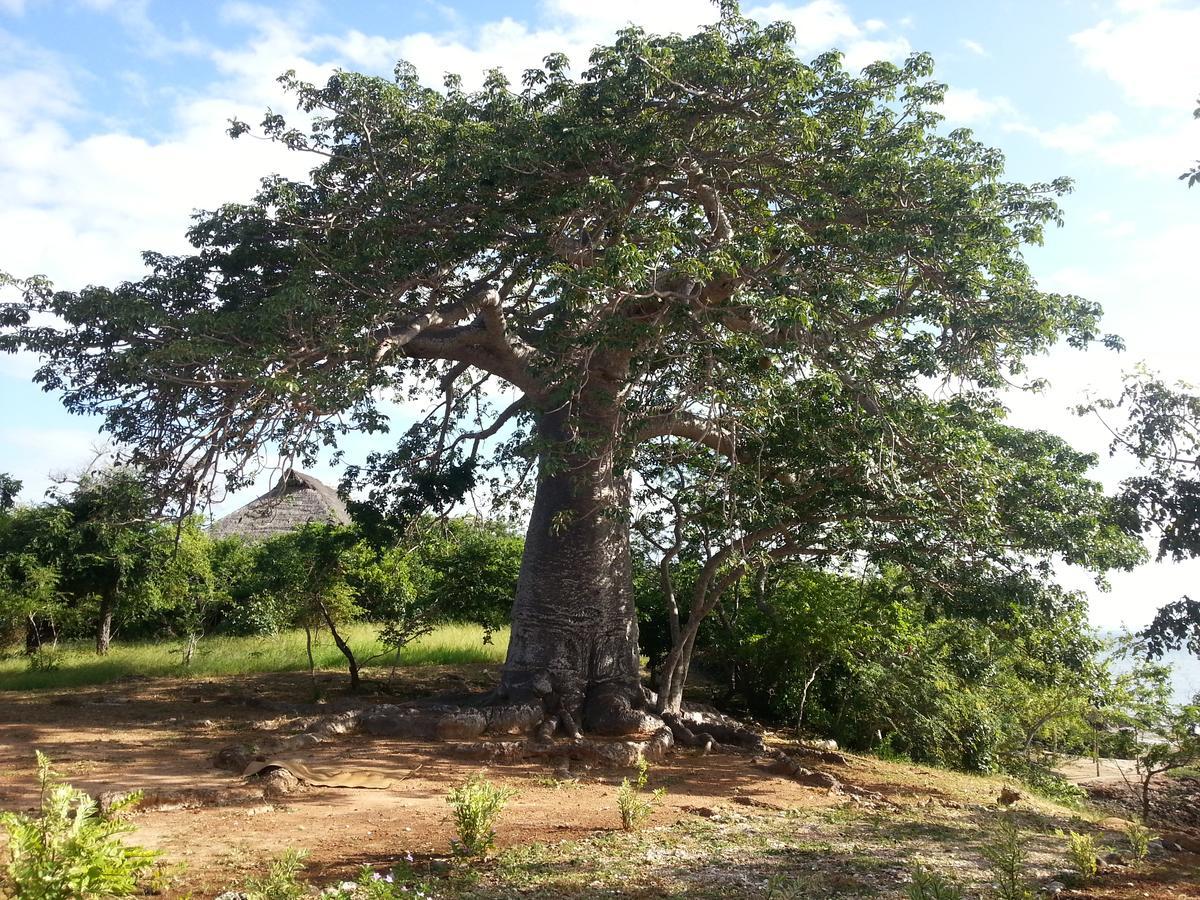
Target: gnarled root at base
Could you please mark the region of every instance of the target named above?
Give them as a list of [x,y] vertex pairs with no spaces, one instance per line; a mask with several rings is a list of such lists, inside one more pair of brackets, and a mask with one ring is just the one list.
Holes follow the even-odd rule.
[[663,722],[672,730],[677,742],[683,746],[700,748],[706,753],[723,746],[740,748],[755,753],[764,753],[766,748],[761,736],[735,720],[707,708],[687,708],[680,714],[662,713]]
[[761,737],[715,711],[689,710],[680,715],[666,714],[661,718],[639,708],[620,692],[588,698],[592,706],[583,714],[590,733],[581,735],[569,713],[560,706],[547,707],[537,700],[525,703],[440,703],[382,704],[310,720],[302,733],[223,748],[213,761],[215,766],[242,774],[251,762],[306,749],[350,733],[451,743],[450,752],[475,758],[503,761],[543,757],[567,766],[570,759],[596,765],[631,766],[642,760],[660,761],[676,743],[708,751],[723,745],[742,747],[761,753],[764,747]]

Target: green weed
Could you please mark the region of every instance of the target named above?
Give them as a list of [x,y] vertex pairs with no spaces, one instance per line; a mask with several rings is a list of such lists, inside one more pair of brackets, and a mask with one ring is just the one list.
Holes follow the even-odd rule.
[[1097,845],[1094,835],[1087,833],[1078,833],[1073,831],[1063,832],[1059,830],[1057,834],[1065,838],[1067,842],[1068,857],[1081,880],[1086,883],[1094,878],[1098,871],[1098,857],[1103,849]]
[[992,840],[982,848],[982,853],[992,871],[994,895],[997,900],[1033,900],[1034,895],[1027,882],[1028,853],[1026,837],[1022,834],[1014,818],[1010,815],[1004,815]]
[[452,807],[452,815],[458,837],[453,843],[455,851],[462,855],[476,857],[485,856],[495,844],[494,826],[507,801],[517,793],[511,789],[498,786],[476,774],[459,787],[450,791],[448,801]]
[[651,815],[654,807],[665,793],[665,788],[659,788],[647,794],[644,793],[648,776],[648,763],[643,759],[638,762],[636,779],[632,782],[627,778],[623,779],[618,792],[617,801],[622,827],[626,831],[633,831],[640,827]]
[[911,900],[965,900],[965,895],[954,883],[938,873],[926,868],[918,862],[911,870],[912,883],[908,886],[907,897]]
[[289,848],[269,862],[266,872],[262,875],[247,881],[245,892],[251,900],[298,900],[308,893],[307,886],[298,878],[304,867],[307,851]]
[[1129,843],[1132,856],[1138,861],[1145,859],[1148,854],[1151,831],[1141,824],[1136,822],[1130,822],[1126,829],[1126,837]]
[[8,834],[8,860],[5,877],[21,900],[75,900],[82,897],[127,897],[137,892],[139,879],[153,867],[158,853],[122,842],[121,836],[135,829],[120,817],[139,801],[140,794],[130,794],[102,815],[96,801],[86,793],[58,780],[48,757],[36,751],[40,792],[40,813],[36,816],[0,812],[0,824]]

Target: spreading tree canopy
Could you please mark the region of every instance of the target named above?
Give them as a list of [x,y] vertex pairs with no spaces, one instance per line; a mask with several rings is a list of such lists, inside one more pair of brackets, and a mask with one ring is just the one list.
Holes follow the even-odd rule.
[[[444,500],[497,464],[535,494],[514,608],[511,647],[497,697],[541,704],[552,724],[620,732],[645,726],[630,575],[629,525],[635,485],[659,486],[669,507],[681,453],[709,492],[693,509],[712,534],[699,607],[749,559],[891,550],[949,563],[958,556],[1019,568],[1028,557],[1066,551],[1097,567],[1128,561],[1101,493],[1081,474],[1088,462],[1052,439],[1005,430],[994,394],[1021,375],[1024,359],[1064,339],[1080,347],[1098,338],[1096,304],[1038,289],[1020,253],[1060,217],[1055,200],[1068,183],[1018,184],[1002,180],[1003,156],[963,131],[943,132],[936,109],[944,93],[925,54],[848,73],[835,52],[807,64],[795,56],[789,24],[757,25],[725,2],[719,23],[689,36],[655,36],[631,27],[594,51],[580,76],[556,53],[513,86],[496,70],[472,93],[456,77],[431,90],[402,62],[392,80],[340,71],[321,86],[283,77],[300,110],[295,123],[272,111],[261,124],[266,136],[316,160],[309,179],[267,178],[255,199],[196,216],[190,255],[145,254],[148,274],[137,282],[63,292],[38,279],[19,282],[25,299],[7,312],[7,344],[43,354],[38,380],[76,412],[98,413],[135,463],[190,496],[201,496],[219,467],[234,484],[247,477],[264,444],[307,458],[349,431],[384,428],[380,400],[393,391],[431,396],[434,409],[393,450],[369,459],[363,478],[379,494]],[[659,705],[677,706],[676,685],[667,684]]]

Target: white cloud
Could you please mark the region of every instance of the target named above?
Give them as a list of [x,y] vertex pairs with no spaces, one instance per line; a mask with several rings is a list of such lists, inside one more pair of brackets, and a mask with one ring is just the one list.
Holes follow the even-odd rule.
[[26,0],[0,0],[0,13],[16,16],[23,15],[26,5]]
[[1125,16],[1105,20],[1071,36],[1070,40],[1080,54],[1085,65],[1105,75],[1119,86],[1131,102],[1141,107],[1162,108],[1189,112],[1200,92],[1200,7],[1194,3],[1152,2],[1127,2],[1120,5]]
[[1089,214],[1085,219],[1088,223],[1099,227],[1107,236],[1119,238],[1129,237],[1137,232],[1137,227],[1130,221],[1118,218],[1110,210],[1099,210]]
[[979,56],[986,56],[989,54],[982,44],[974,40],[963,38],[960,42],[963,47],[972,53]]
[[1015,119],[1017,113],[1011,101],[1004,97],[988,98],[983,96],[974,88],[952,88],[948,89],[939,110],[951,125],[973,125],[1002,116]]
[[149,56],[158,57],[177,55],[200,55],[208,50],[207,44],[189,34],[174,38],[167,35],[154,23],[149,14],[149,0],[77,0],[81,5],[95,12],[112,15],[133,39],[141,52]]
[[708,0],[658,0],[650,4],[642,0],[606,0],[602,3],[591,0],[545,0],[543,7],[551,21],[564,31],[581,32],[593,35],[598,39],[634,22],[650,32],[690,34],[705,24],[715,22],[719,14],[716,5]]
[[812,56],[833,48],[843,50],[846,67],[856,69],[878,60],[898,60],[911,53],[911,46],[904,36],[868,39],[866,33],[876,34],[886,29],[886,23],[876,19],[869,20],[860,26],[845,5],[835,0],[813,0],[807,4],[794,5],[782,2],[775,2],[747,9],[745,14],[759,21],[788,21],[795,27],[797,52],[804,56]]
[[1047,129],[1041,129],[1027,124],[1015,123],[1008,126],[1008,130],[1029,134],[1045,146],[1071,153],[1094,153],[1098,151],[1102,142],[1107,141],[1119,129],[1120,119],[1113,113],[1105,111],[1091,114],[1076,122],[1057,125]]
[[1042,129],[1024,122],[1012,121],[1004,125],[1006,130],[1029,135],[1044,146],[1073,155],[1093,158],[1109,165],[1127,169],[1140,176],[1157,179],[1178,176],[1197,155],[1196,149],[1200,144],[1200,127],[1190,119],[1164,123],[1158,129],[1140,130],[1125,127],[1122,118],[1109,111],[1091,113],[1080,120]]

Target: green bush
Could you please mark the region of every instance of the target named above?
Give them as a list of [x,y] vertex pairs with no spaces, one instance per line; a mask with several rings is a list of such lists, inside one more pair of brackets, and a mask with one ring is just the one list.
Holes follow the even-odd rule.
[[997,832],[988,844],[984,846],[982,853],[991,870],[994,897],[998,900],[1033,900],[1034,894],[1028,885],[1027,871],[1028,865],[1027,841],[1012,815],[1005,815],[1001,819]]
[[927,869],[918,862],[911,870],[912,883],[908,886],[907,897],[911,900],[965,900],[965,895],[955,884],[937,872]]
[[498,786],[475,774],[463,784],[449,792],[448,802],[452,807],[452,815],[458,837],[453,843],[455,851],[466,856],[485,856],[495,844],[494,825],[508,800],[516,794],[514,790]]
[[1078,833],[1074,831],[1069,831],[1065,833],[1060,830],[1056,834],[1066,838],[1068,856],[1076,872],[1082,881],[1086,883],[1095,877],[1098,871],[1098,857],[1103,849],[1097,845],[1094,835],[1087,833]]
[[1151,836],[1151,831],[1141,824],[1136,822],[1130,822],[1126,828],[1126,836],[1130,846],[1131,853],[1135,860],[1141,861],[1148,855]]
[[627,778],[623,779],[618,793],[617,801],[622,827],[626,831],[633,831],[640,827],[650,816],[654,807],[665,793],[665,788],[656,789],[648,795],[644,793],[648,778],[648,763],[643,759],[638,762],[636,779],[632,782]]
[[307,851],[288,848],[269,862],[266,872],[262,876],[248,880],[245,892],[250,900],[298,900],[308,894],[307,886],[299,880],[299,876],[303,869]]
[[158,853],[122,842],[121,836],[134,830],[133,826],[120,820],[120,815],[136,804],[141,795],[133,794],[112,806],[106,814],[101,813],[95,800],[86,793],[58,781],[47,756],[37,751],[38,776],[40,791],[40,814],[36,816],[8,813],[0,813],[0,823],[8,835],[8,861],[5,871],[8,882],[21,900],[69,900],[129,896],[137,892],[139,879],[152,868]]
[[1015,777],[1032,790],[1049,800],[1070,805],[1077,804],[1088,798],[1085,790],[1047,767],[1036,762],[1028,761],[1020,756],[1013,756],[1005,759],[1003,767],[1004,771]]

